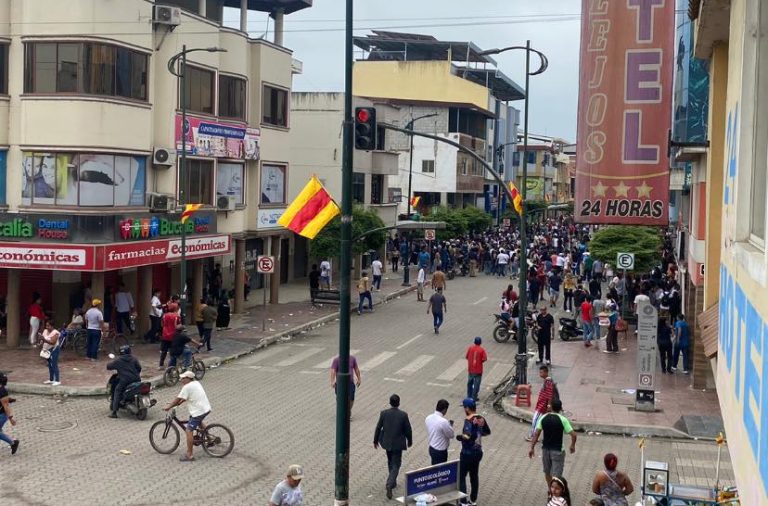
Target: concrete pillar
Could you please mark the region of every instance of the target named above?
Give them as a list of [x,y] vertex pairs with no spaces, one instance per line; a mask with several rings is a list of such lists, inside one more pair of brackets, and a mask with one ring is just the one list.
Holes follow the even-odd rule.
[[270,285],[269,300],[271,304],[278,304],[279,300],[280,273],[282,268],[280,260],[281,254],[281,236],[271,236],[271,249],[270,255],[274,257],[274,273],[270,277],[269,281]]
[[240,31],[243,32],[248,33],[248,0],[240,0]]
[[153,285],[152,266],[142,266],[137,269],[137,284],[136,299],[135,303],[137,308],[137,317],[136,321],[137,333],[140,336],[146,333],[150,327],[149,315],[151,306],[150,305],[152,294]]
[[203,17],[207,16],[207,4],[206,0],[199,0],[198,3],[198,14]]
[[278,9],[273,13],[275,22],[274,35],[274,43],[279,46],[283,46],[284,30],[284,9]]
[[20,285],[20,270],[16,269],[7,269],[7,284],[6,303],[7,321],[6,330],[7,334],[6,339],[8,348],[13,348],[18,347],[20,339],[21,309],[19,289]]
[[235,239],[235,264],[234,287],[235,294],[234,309],[234,313],[241,313],[245,310],[244,301],[244,285],[245,279],[244,275],[245,261],[245,239]]

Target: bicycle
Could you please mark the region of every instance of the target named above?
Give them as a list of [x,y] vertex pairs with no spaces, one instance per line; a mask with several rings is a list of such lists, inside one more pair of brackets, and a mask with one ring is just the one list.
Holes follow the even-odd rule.
[[[202,446],[205,453],[212,457],[222,458],[228,455],[234,449],[235,439],[233,433],[229,428],[221,424],[214,423],[195,429],[193,436],[193,446]],[[176,410],[172,409],[166,416],[165,420],[154,423],[150,430],[149,437],[151,446],[159,453],[167,455],[173,453],[179,446],[181,439],[179,427],[186,432],[186,420],[179,420],[176,415]]]
[[[108,350],[118,355],[121,347],[125,345],[130,345],[128,338],[121,333],[117,332],[115,329],[110,327],[106,333],[102,330],[102,337],[99,343],[99,351]],[[110,345],[110,349],[106,347]]]
[[[163,379],[166,386],[175,386],[180,380],[180,374],[187,369],[183,366],[183,355],[176,358],[176,365],[167,368],[164,373]],[[192,363],[190,369],[195,373],[195,379],[199,381],[202,380],[205,375],[206,369],[204,362],[194,356],[199,352],[198,348],[193,351]]]

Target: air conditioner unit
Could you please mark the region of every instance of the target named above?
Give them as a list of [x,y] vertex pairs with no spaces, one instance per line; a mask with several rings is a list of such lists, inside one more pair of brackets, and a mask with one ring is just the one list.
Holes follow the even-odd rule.
[[170,196],[161,194],[153,193],[149,193],[147,196],[148,202],[148,206],[152,212],[167,212],[173,210],[173,200]]
[[153,15],[153,23],[159,25],[165,25],[174,27],[181,24],[181,8],[162,5],[155,5]]
[[217,197],[217,210],[222,211],[234,211],[236,206],[236,200],[235,196],[229,195],[221,195]]
[[175,164],[176,154],[171,150],[164,148],[160,148],[156,147],[153,151],[153,164],[163,166],[171,166]]

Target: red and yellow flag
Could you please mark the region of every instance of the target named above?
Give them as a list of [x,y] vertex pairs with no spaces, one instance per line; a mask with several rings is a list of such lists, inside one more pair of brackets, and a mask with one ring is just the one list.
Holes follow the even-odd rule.
[[204,205],[202,204],[187,204],[183,212],[182,212],[180,221],[183,224],[198,210]]
[[331,219],[340,213],[339,208],[317,178],[313,176],[309,182],[287,209],[278,221],[279,224],[302,236],[313,239]]
[[509,186],[510,191],[512,196],[512,202],[514,207],[518,214],[522,214],[523,210],[523,200],[521,195],[519,191],[514,183],[510,181]]
[[415,196],[410,199],[410,203],[411,207],[417,207],[420,201],[421,197],[419,196]]

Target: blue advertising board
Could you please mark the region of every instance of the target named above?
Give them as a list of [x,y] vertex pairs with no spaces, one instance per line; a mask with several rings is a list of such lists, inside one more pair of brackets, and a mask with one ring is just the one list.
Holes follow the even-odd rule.
[[456,460],[406,473],[406,496],[411,497],[423,493],[433,493],[437,490],[458,489],[459,460]]

